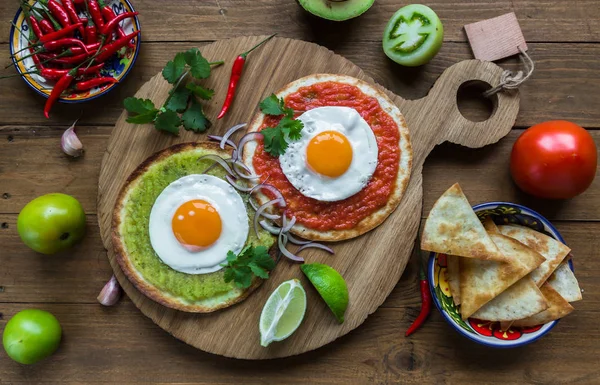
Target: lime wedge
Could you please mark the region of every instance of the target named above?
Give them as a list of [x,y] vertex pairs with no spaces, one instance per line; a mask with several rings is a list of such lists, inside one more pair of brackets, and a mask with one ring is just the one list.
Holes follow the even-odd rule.
[[312,263],[314,264],[303,264],[300,268],[316,289],[333,313],[340,324],[344,322],[344,314],[347,308],[349,300],[348,290],[345,280],[336,270],[329,266],[324,264]]
[[306,294],[299,280],[293,279],[281,284],[271,295],[265,304],[261,313],[259,324],[259,328],[261,336],[261,345],[265,347],[274,341],[282,341],[291,335],[300,325],[304,317],[307,305],[306,298]]

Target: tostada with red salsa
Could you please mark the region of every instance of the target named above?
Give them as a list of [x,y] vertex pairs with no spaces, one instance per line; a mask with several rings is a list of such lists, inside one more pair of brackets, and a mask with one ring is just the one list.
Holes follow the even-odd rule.
[[267,99],[261,103],[261,111],[256,114],[249,126],[248,132],[261,132],[262,140],[246,142],[243,149],[243,162],[251,171],[260,176],[260,182],[276,189],[263,189],[255,196],[259,204],[264,205],[277,198],[277,190],[285,200],[283,205],[270,205],[267,210],[284,214],[288,222],[294,221],[290,232],[309,240],[338,241],[356,237],[378,226],[393,212],[400,202],[408,183],[411,171],[412,155],[409,132],[401,112],[388,96],[373,85],[349,76],[326,74],[315,74],[297,80],[289,84],[272,96],[271,105]]

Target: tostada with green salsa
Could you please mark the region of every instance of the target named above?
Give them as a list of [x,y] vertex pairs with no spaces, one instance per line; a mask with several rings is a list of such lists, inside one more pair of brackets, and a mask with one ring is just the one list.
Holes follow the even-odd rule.
[[188,312],[210,312],[230,306],[244,299],[263,281],[255,275],[243,286],[226,277],[224,266],[230,258],[250,251],[273,260],[266,252],[275,244],[275,238],[265,230],[249,231],[254,218],[254,212],[248,204],[248,195],[235,188],[226,180],[228,165],[221,166],[217,163],[231,157],[231,153],[210,142],[199,142],[174,145],[153,155],[138,166],[128,179],[119,194],[113,215],[113,230],[112,237],[117,260],[123,271],[136,288],[153,300],[165,306]]

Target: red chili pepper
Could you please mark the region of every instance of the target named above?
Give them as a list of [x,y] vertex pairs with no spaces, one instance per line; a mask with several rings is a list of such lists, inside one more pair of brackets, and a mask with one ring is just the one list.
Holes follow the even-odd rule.
[[47,2],[47,6],[52,15],[54,16],[63,28],[67,27],[67,26],[71,25],[67,11],[63,7],[62,5],[55,0],[50,0]]
[[76,10],[74,5],[73,0],[61,0],[62,3],[69,17],[69,18],[73,24],[79,24],[81,25],[77,28],[83,40],[84,38],[84,28],[81,20]]
[[68,35],[75,30],[82,26],[80,23],[78,24],[74,24],[61,29],[58,31],[54,31],[50,33],[43,35],[40,39],[41,42],[45,42],[54,41],[62,38]]
[[220,112],[216,119],[221,119],[225,115],[232,103],[235,93],[238,84],[242,74],[243,68],[245,64],[246,58],[248,54],[275,36],[275,33],[257,44],[249,50],[241,54],[235,59],[232,69],[227,94],[224,103]]
[[96,27],[91,18],[90,18],[85,28],[85,40],[86,44],[92,44],[97,43],[98,39],[97,38],[97,31]]
[[78,5],[84,4],[85,2],[85,0],[74,0],[74,3]]
[[125,19],[134,17],[139,14],[137,13],[139,12],[126,12],[117,16],[111,20],[104,24],[104,25],[101,29],[100,27],[100,32],[104,35],[108,35],[108,34],[113,32],[113,31],[119,24],[119,22]]
[[93,21],[96,25],[98,29],[102,28],[105,22],[104,20],[97,1],[95,0],[88,0],[87,3],[88,10]]
[[[86,45],[88,52],[95,52],[100,47],[100,43],[99,42],[97,43]],[[71,51],[73,55],[79,55],[85,53],[85,51],[80,47],[71,47],[70,50]]]
[[50,61],[55,64],[68,65],[79,64],[84,61],[90,57],[90,55],[85,53],[79,55],[68,57],[55,58]]
[[407,337],[416,331],[424,323],[430,312],[432,299],[431,294],[423,265],[421,262],[420,267],[419,278],[421,298],[422,300],[420,313],[411,325],[407,330],[405,334]]
[[39,25],[42,30],[44,34],[49,34],[55,32],[54,29],[49,21],[45,19],[41,19],[39,22]]
[[45,104],[44,111],[45,118],[49,118],[49,114],[52,107],[60,97],[61,94],[69,87],[73,80],[76,73],[76,69],[72,69],[60,78],[54,86]]
[[96,61],[100,62],[104,62],[120,49],[126,45],[141,32],[139,30],[130,34],[118,39],[111,43],[102,47],[99,53],[96,57]]
[[63,39],[45,42],[41,45],[48,51],[54,51],[61,48],[68,46],[78,46],[82,48],[89,55],[89,51],[86,45],[80,40],[73,38],[63,38]]
[[[105,4],[103,0],[99,0],[99,3],[103,17],[108,21],[110,21],[117,17],[112,8],[106,4]],[[123,29],[120,25],[118,25],[117,30],[118,37],[124,37],[126,34]]]
[[[36,74],[41,76],[49,80],[57,80],[59,79],[70,71],[70,69],[61,69],[45,68],[41,69],[22,73],[18,73],[10,76],[0,77],[0,79],[30,74]],[[88,75],[92,75],[100,71],[103,67],[105,63],[100,63],[100,64],[87,68],[77,68],[77,76]]]
[[38,39],[41,39],[44,34],[42,31],[40,26],[36,19],[32,16],[31,15],[28,17],[29,23],[29,24],[35,35]]
[[111,83],[116,83],[119,81],[118,80],[112,77],[98,77],[100,78],[96,78],[85,81],[82,81],[75,84],[75,87],[77,91],[83,91],[91,89],[95,87]]

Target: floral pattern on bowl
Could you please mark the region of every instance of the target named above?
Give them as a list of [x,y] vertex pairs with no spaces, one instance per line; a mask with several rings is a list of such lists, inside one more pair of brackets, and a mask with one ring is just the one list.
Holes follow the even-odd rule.
[[[107,77],[115,77],[120,83],[132,68],[137,58],[140,48],[141,34],[137,35],[134,47],[121,50],[106,61],[104,66],[100,72],[100,76]],[[55,82],[47,80],[36,74],[24,74],[36,69],[32,58],[27,58],[19,62],[13,61],[16,70],[20,73],[23,80],[37,93],[47,98],[51,92]],[[105,85],[81,92],[72,92],[64,95],[58,100],[65,103],[76,103],[94,99],[105,94],[118,85],[119,83]],[[26,36],[22,36],[14,26],[10,29],[10,51],[12,56],[28,45]],[[117,15],[126,12],[134,11],[131,3],[127,0],[106,0],[106,4],[110,6]],[[136,17],[123,20],[120,24],[126,34],[140,30],[139,19]],[[26,34],[30,30],[24,14],[20,8],[12,22]],[[35,7],[41,7],[36,0],[30,0],[29,4]],[[23,53],[30,53],[26,49]],[[80,36],[77,31],[76,37]]]
[[[459,309],[454,303],[447,277],[446,262],[446,254],[431,253],[428,265],[428,278],[434,303],[446,321],[462,335],[474,341],[487,346],[502,348],[521,346],[532,342],[540,338],[547,333],[557,324],[558,320],[534,327],[524,328],[511,328],[506,331],[501,330],[499,322],[484,321],[470,318],[466,321],[462,320]],[[490,215],[496,224],[515,224],[529,227],[550,236],[564,244],[564,239],[549,221],[536,212],[523,206],[511,203],[501,202],[490,202],[472,207],[481,221]],[[573,269],[572,261],[569,261],[569,267]]]

